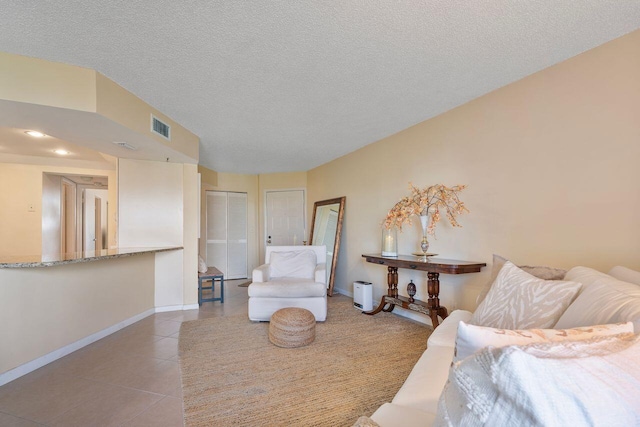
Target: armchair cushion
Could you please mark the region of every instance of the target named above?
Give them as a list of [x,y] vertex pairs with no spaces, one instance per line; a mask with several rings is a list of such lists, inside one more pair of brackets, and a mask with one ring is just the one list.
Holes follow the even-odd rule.
[[251,298],[295,298],[324,297],[326,294],[326,284],[316,282],[312,279],[279,278],[265,282],[253,282],[248,288],[248,296]]
[[299,250],[301,251],[279,252],[272,252],[270,259],[270,269],[269,274],[271,278],[281,278],[283,277],[305,279],[314,279],[317,260],[315,252],[311,250]]
[[321,263],[323,264],[318,264],[315,268],[315,281],[319,283],[323,283],[326,284],[327,282],[326,263]]

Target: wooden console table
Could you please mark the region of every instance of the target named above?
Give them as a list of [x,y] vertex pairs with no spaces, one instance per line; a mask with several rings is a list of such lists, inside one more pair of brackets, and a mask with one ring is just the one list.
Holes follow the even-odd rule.
[[[422,313],[431,318],[434,328],[439,325],[438,316],[444,319],[448,316],[448,310],[439,303],[439,274],[461,274],[479,272],[487,263],[483,263],[433,258],[427,258],[426,262],[422,257],[401,255],[397,257],[384,257],[379,254],[361,255],[370,263],[388,266],[388,293],[382,297],[380,304],[376,309],[364,314],[373,315],[381,311],[390,312],[397,306]],[[427,288],[429,297],[427,302],[422,301],[398,295],[398,268],[412,269],[427,272],[428,278]]]

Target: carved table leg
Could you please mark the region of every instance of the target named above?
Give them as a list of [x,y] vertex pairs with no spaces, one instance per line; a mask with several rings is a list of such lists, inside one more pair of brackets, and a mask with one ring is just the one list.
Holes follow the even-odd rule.
[[[393,297],[398,297],[398,288],[397,290],[398,282],[398,268],[388,266],[388,296]],[[387,304],[385,296],[383,295],[379,306],[375,310],[368,312],[362,312],[369,315],[373,315],[378,313],[381,311],[387,312],[391,312],[395,308],[395,304],[388,303],[390,304],[386,309],[385,306]]]
[[[370,315],[374,315],[382,311],[386,312],[390,312],[394,310],[395,304],[390,303],[387,303],[385,294],[383,295],[380,303],[378,307],[372,311],[367,312],[363,311],[364,314]],[[387,308],[384,306],[388,304]]]
[[444,319],[448,316],[447,308],[440,306],[439,297],[439,273],[435,272],[428,272],[428,291],[429,297],[428,302],[428,306],[430,310],[430,315],[432,322],[434,328],[439,325],[438,315]]
[[388,295],[392,297],[398,297],[398,288],[397,290],[398,282],[398,268],[389,266],[388,269]]

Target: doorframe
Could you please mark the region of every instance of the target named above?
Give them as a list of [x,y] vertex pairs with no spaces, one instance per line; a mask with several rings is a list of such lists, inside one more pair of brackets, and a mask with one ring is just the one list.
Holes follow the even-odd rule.
[[307,241],[309,243],[307,234],[308,230],[308,226],[307,219],[308,221],[307,204],[307,189],[304,187],[298,187],[294,188],[287,188],[265,189],[263,192],[263,196],[262,211],[263,209],[262,219],[263,227],[262,227],[260,253],[260,259],[264,260],[264,254],[266,253],[267,227],[267,193],[274,192],[301,191],[303,192],[303,221],[304,225],[303,236],[303,241]]
[[[72,239],[74,248],[74,252],[78,252],[77,245],[77,225],[78,221],[77,214],[77,184],[64,176],[61,176],[60,189],[60,240],[61,244],[60,253],[68,253],[65,249],[67,245],[68,237],[67,229],[70,228],[72,231]],[[73,209],[71,210],[67,209],[67,201],[73,199]],[[69,197],[67,193],[67,189],[72,189],[73,197]],[[72,227],[69,227],[69,221],[72,222]],[[73,218],[70,220],[70,216]]]

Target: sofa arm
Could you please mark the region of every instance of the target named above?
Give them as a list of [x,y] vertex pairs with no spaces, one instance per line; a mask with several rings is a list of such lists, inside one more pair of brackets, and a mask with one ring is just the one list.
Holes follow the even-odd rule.
[[427,412],[413,407],[397,405],[392,403],[385,403],[372,414],[371,419],[381,427],[409,427],[413,426],[426,427],[431,426],[434,422],[436,417],[436,413]]
[[270,277],[269,276],[269,264],[264,264],[254,269],[252,273],[252,281],[255,282],[265,282],[269,281]]
[[317,264],[317,265],[315,269],[315,281],[319,283],[323,283],[326,284],[327,282],[326,263]]

